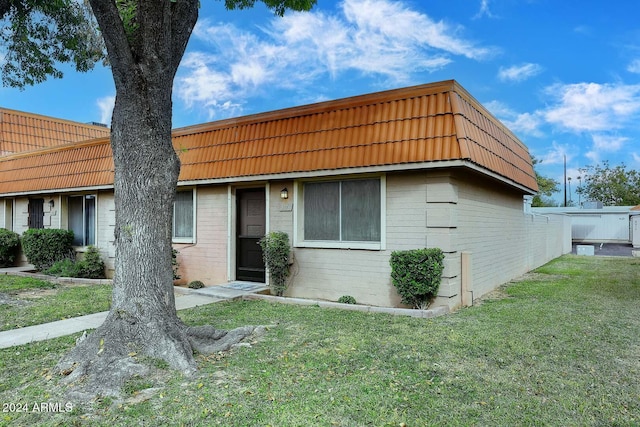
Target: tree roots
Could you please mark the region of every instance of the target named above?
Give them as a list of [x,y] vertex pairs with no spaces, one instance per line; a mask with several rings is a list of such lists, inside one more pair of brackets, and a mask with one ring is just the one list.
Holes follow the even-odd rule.
[[103,325],[92,333],[79,339],[75,348],[61,359],[56,367],[57,371],[64,376],[63,382],[68,388],[68,395],[76,401],[88,401],[100,396],[120,397],[127,381],[134,377],[145,377],[167,366],[188,375],[195,373],[196,367],[194,352],[205,354],[225,352],[237,346],[248,346],[247,341],[252,341],[266,332],[266,328],[262,326],[246,326],[227,331],[215,329],[211,326],[188,327],[180,322],[150,322],[140,325],[110,315]]

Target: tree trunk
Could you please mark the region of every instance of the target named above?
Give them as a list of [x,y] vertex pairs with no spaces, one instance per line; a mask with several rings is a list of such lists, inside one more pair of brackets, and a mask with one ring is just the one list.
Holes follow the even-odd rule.
[[[90,395],[116,395],[128,377],[147,373],[149,368],[137,362],[137,354],[165,361],[169,366],[187,373],[195,371],[194,350],[217,351],[243,339],[254,331],[253,327],[242,328],[231,334],[209,327],[188,329],[177,316],[173,288],[173,275],[171,262],[172,218],[174,196],[180,168],[179,160],[172,146],[171,131],[172,104],[171,97],[174,76],[197,17],[197,0],[157,1],[139,2],[135,27],[128,28],[119,17],[114,1],[91,0],[91,4],[104,36],[116,85],[116,101],[112,119],[111,142],[115,167],[115,237],[116,253],[112,307],[103,325],[81,342],[59,362],[58,367],[72,382],[82,380],[80,391]],[[223,347],[211,345],[221,339]]]

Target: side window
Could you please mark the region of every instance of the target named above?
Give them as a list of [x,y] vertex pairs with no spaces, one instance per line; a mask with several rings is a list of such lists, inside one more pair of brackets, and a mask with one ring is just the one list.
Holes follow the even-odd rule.
[[70,196],[68,199],[68,228],[74,232],[74,237],[73,246],[82,246],[95,245],[96,211],[96,195],[82,195],[80,196]]
[[175,196],[173,218],[173,237],[174,241],[193,242],[194,236],[194,191],[191,189],[185,190],[177,191]]

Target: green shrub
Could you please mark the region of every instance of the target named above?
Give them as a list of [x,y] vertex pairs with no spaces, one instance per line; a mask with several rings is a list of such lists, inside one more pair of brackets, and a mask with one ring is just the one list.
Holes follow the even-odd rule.
[[357,304],[356,299],[352,296],[348,295],[344,295],[340,297],[337,302],[339,303],[348,304]]
[[395,286],[404,303],[420,309],[425,309],[437,295],[442,276],[444,255],[441,249],[434,248],[432,249],[421,249],[402,251],[394,251],[391,255],[390,263],[392,268],[391,276],[393,285]]
[[73,260],[68,258],[55,262],[52,266],[42,272],[48,275],[59,277],[78,277],[79,269],[78,263]]
[[18,255],[19,251],[20,243],[20,239],[18,234],[9,230],[0,227],[0,267],[8,267],[13,265]]
[[102,260],[98,249],[94,246],[89,246],[82,260],[78,261],[68,258],[56,262],[49,268],[43,271],[46,274],[59,277],[69,277],[82,278],[99,279],[105,277],[104,270],[105,266]]
[[105,277],[105,265],[102,259],[99,251],[97,247],[90,245],[87,249],[82,260],[78,262],[79,268],[78,277],[98,279]]
[[200,289],[205,287],[204,283],[203,282],[198,280],[193,280],[195,281],[191,281],[188,285],[189,288],[194,289]]
[[68,258],[74,259],[74,253],[72,248],[73,236],[73,232],[68,230],[52,229],[29,229],[22,235],[22,245],[24,253],[29,263],[33,264],[37,270],[44,270],[52,266],[55,262]]
[[265,236],[259,242],[263,252],[263,256],[265,264],[269,271],[270,275],[270,286],[273,292],[278,296],[282,296],[287,287],[287,279],[289,275],[290,263],[289,265],[290,252],[289,239],[287,233],[276,231],[269,233]]

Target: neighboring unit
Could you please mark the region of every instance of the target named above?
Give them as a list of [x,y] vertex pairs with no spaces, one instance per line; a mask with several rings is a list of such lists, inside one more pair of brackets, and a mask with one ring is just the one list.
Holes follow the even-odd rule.
[[533,208],[533,212],[541,214],[558,214],[567,215],[571,221],[572,238],[573,242],[584,243],[631,243],[632,235],[632,220],[634,211],[632,206],[603,206],[594,203],[595,208],[567,207],[555,207]]
[[[181,274],[186,281],[200,280],[209,286],[235,280],[268,281],[257,242],[267,231],[286,231],[293,246],[293,272],[287,296],[334,300],[350,294],[360,303],[383,306],[399,306],[400,299],[391,283],[389,259],[391,251],[436,246],[445,252],[445,269],[437,303],[455,307],[486,292],[572,249],[567,217],[532,215],[523,209],[523,198],[538,190],[528,149],[455,81],[445,81],[215,122],[174,130],[174,146],[182,163],[174,210],[174,245],[180,252]],[[114,235],[113,163],[108,137],[0,159],[0,196],[5,208],[4,223],[20,233],[32,226],[74,229],[79,249],[96,243],[113,269]]]

